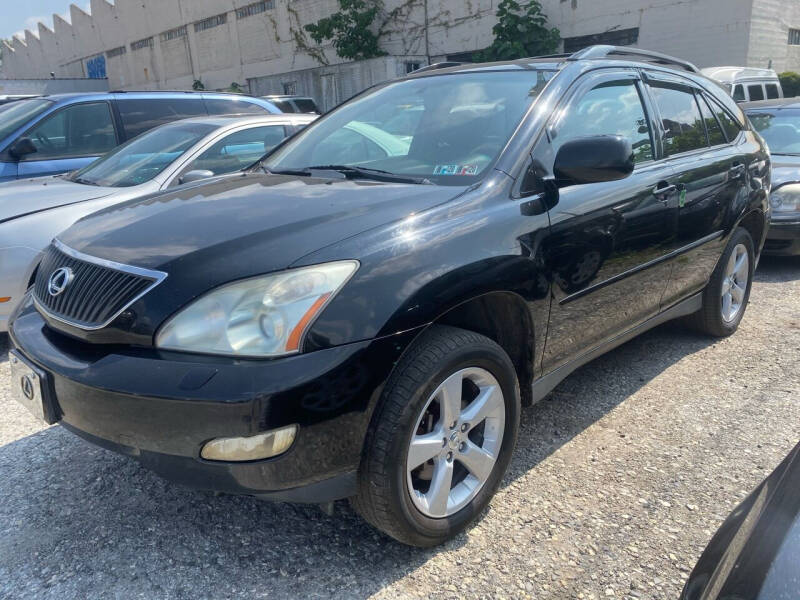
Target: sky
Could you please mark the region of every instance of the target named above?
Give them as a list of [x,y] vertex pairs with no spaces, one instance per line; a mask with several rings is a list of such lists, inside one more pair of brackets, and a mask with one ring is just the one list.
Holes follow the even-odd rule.
[[88,12],[89,0],[45,0],[0,0],[0,38],[7,39],[18,33],[24,38],[24,29],[30,29],[35,33],[39,32],[37,24],[40,20],[52,29],[52,14],[56,13],[66,17],[69,22],[69,4],[74,3]]

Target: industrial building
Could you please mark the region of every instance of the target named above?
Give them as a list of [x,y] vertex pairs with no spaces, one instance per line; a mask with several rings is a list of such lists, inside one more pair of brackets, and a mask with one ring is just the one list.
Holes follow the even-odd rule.
[[[41,23],[36,32],[26,31],[24,39],[15,38],[4,52],[3,77],[14,78],[81,77],[108,78],[111,89],[191,89],[201,83],[207,89],[226,89],[234,82],[252,94],[293,93],[313,95],[326,109],[371,84],[405,73],[432,61],[469,59],[471,52],[490,46],[498,0],[385,0],[385,7],[375,26],[387,56],[351,64],[337,56],[331,45],[317,46],[303,27],[338,10],[338,0],[117,0],[112,4],[104,0],[91,0],[89,13],[71,4],[68,21],[56,14],[52,30]],[[551,25],[560,29],[565,52],[598,43],[635,46],[670,53],[692,61],[702,67],[731,64],[800,71],[800,0],[541,0]]]

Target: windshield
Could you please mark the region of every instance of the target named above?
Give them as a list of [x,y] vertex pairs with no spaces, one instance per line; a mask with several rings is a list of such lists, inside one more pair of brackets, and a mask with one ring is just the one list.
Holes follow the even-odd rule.
[[791,154],[800,155],[800,110],[783,109],[772,112],[749,112],[748,115],[754,127],[766,141],[772,153],[777,154]]
[[109,187],[130,187],[150,181],[204,137],[215,130],[217,126],[203,123],[188,123],[184,124],[172,124],[154,129],[139,136],[70,176],[71,180],[80,183]]
[[29,100],[20,100],[5,105],[0,108],[0,139],[3,139],[25,125],[29,121],[48,110],[53,105],[53,101],[42,99],[33,99]]
[[272,172],[304,170],[313,167],[341,165],[381,170],[395,175],[416,177],[441,185],[468,185],[479,179],[495,161],[531,104],[554,73],[550,71],[523,70],[461,73],[425,77],[392,83],[365,94],[346,104],[315,123],[266,159],[264,166]]

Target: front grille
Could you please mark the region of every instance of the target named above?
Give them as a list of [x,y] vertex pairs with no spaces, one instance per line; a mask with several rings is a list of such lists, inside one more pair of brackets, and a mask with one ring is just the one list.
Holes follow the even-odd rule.
[[[56,319],[83,329],[98,329],[107,325],[139,298],[167,277],[165,273],[124,265],[82,254],[67,247],[55,240],[45,253],[38,270],[34,286],[34,297],[40,310]],[[51,278],[61,268],[69,269],[71,279],[63,273],[55,280],[57,284],[69,280],[61,292],[53,294]]]

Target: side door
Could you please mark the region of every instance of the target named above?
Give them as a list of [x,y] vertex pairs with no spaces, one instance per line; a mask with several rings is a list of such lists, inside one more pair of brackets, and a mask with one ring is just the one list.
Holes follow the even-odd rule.
[[116,131],[109,103],[105,101],[98,101],[69,105],[56,111],[35,125],[23,135],[32,141],[36,151],[21,158],[18,165],[18,178],[33,177],[63,173],[82,168],[118,145],[118,135]]
[[551,231],[543,246],[545,259],[553,277],[550,321],[542,366],[545,373],[585,353],[655,315],[669,276],[669,267],[666,261],[674,243],[677,219],[677,198],[670,180],[671,170],[658,160],[652,114],[637,70],[599,71],[583,77],[565,106],[556,109],[554,120],[534,150],[534,164],[547,175],[551,175],[556,152],[565,141],[578,137],[614,134],[631,140],[636,164],[632,175],[620,181],[560,187],[558,201],[550,210]]
[[655,75],[648,74],[648,87],[659,118],[665,162],[673,171],[671,182],[678,187],[678,204],[677,239],[675,246],[670,280],[662,300],[662,308],[666,308],[704,287],[718,260],[723,242],[724,228],[737,197],[744,190],[747,168],[744,156],[734,143],[730,143],[704,92],[682,79],[659,73]]
[[238,171],[253,164],[280,143],[288,134],[286,124],[279,124],[259,125],[226,133],[220,138],[213,142],[211,146],[202,150],[177,169],[176,175],[170,179],[166,185],[178,185],[183,183],[183,177],[193,171],[198,173],[206,171],[206,178]]

